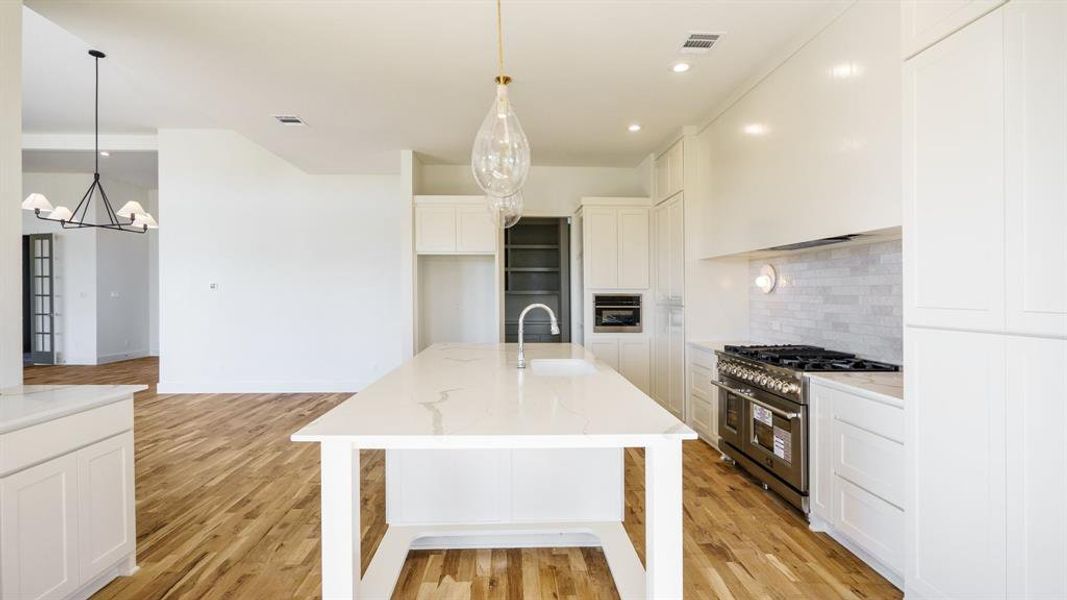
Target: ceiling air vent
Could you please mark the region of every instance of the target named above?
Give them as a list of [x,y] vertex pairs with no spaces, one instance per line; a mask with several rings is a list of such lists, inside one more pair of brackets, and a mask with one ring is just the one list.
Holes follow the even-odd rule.
[[722,35],[718,33],[702,32],[690,32],[688,38],[682,43],[681,52],[687,54],[706,54],[719,40]]
[[293,115],[274,115],[274,118],[280,123],[287,126],[305,126],[306,124],[300,117]]

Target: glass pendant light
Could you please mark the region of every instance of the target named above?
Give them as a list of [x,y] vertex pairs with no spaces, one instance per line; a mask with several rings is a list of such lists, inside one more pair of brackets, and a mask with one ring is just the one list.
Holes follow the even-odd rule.
[[518,223],[522,216],[524,208],[524,201],[521,191],[506,197],[489,196],[487,206],[490,218],[495,225],[506,229],[511,227]]
[[471,166],[476,182],[489,196],[503,199],[514,195],[519,192],[524,184],[530,168],[530,150],[528,141],[508,96],[508,86],[512,79],[504,73],[502,32],[500,0],[497,0],[498,65],[499,73],[495,80],[497,84],[496,97],[475,138],[471,156]]

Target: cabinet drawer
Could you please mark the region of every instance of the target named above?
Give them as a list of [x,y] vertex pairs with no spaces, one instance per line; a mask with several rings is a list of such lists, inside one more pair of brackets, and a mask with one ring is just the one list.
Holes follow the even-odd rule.
[[835,419],[872,432],[902,444],[904,440],[904,409],[856,395],[835,391],[833,395],[833,415]]
[[717,363],[717,358],[714,353],[703,349],[692,346],[689,347],[690,359],[690,363],[704,368],[710,370],[715,370]]
[[0,475],[5,475],[26,467],[69,452],[131,429],[133,425],[133,397],[121,401],[0,435]]
[[712,371],[704,367],[694,364],[690,364],[690,390],[701,394],[705,397],[710,397],[713,392],[713,388],[710,382],[713,377]]
[[835,483],[835,529],[851,539],[866,551],[898,573],[904,573],[905,520],[903,511],[844,479],[837,477]]
[[708,398],[697,393],[690,394],[691,408],[690,420],[693,428],[706,436],[714,436],[715,419],[714,408],[712,403]]
[[835,474],[846,479],[896,506],[903,506],[905,479],[905,455],[903,445],[840,421],[834,421],[832,425],[833,432],[834,461],[833,466]]

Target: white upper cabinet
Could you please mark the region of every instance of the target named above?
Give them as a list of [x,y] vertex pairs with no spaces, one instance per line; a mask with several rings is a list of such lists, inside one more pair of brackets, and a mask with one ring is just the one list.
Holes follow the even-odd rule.
[[1006,175],[1006,317],[1008,331],[1042,335],[1067,336],[1067,109],[1067,2],[1013,2],[1004,8],[1006,77],[1005,95]]
[[649,208],[640,207],[585,206],[583,210],[583,246],[585,285],[586,289],[644,289],[648,287],[650,262],[649,229]]
[[499,231],[489,218],[484,197],[453,196],[415,197],[415,247],[418,254],[492,254],[497,251]]
[[1004,54],[1002,13],[998,10],[905,63],[904,223],[905,265],[905,322],[909,324],[1001,331],[1004,322]]
[[684,194],[680,194],[659,205],[653,209],[654,254],[655,271],[654,280],[654,300],[659,303],[682,303],[684,294]]
[[904,0],[902,4],[903,11],[902,44],[904,57],[912,56],[970,23],[1004,3],[1006,0]]
[[684,185],[684,140],[679,140],[655,160],[654,167],[655,189],[655,200],[659,202],[681,191]]

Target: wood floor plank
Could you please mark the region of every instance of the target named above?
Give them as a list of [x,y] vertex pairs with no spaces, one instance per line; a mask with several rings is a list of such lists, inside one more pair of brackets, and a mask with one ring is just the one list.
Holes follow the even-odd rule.
[[[66,366],[26,368],[26,384],[144,383],[151,387],[135,397],[135,430],[138,560],[140,572],[116,580],[93,597],[101,599],[256,599],[318,598],[321,594],[319,543],[319,453],[316,445],[291,443],[288,435],[347,398],[350,394],[237,394],[157,395],[158,360],[146,358],[92,367]],[[899,599],[902,593],[827,536],[811,532],[801,515],[742,473],[721,461],[716,450],[699,441],[684,444],[684,559],[686,599],[808,598]],[[619,598],[600,548],[410,551],[393,598],[494,599],[612,599]],[[364,570],[385,533],[384,452],[361,452],[361,517]],[[644,560],[644,464],[642,451],[630,448],[625,455],[625,528]]]

